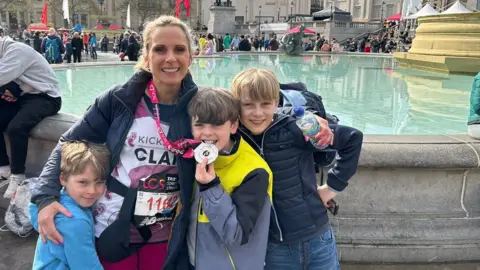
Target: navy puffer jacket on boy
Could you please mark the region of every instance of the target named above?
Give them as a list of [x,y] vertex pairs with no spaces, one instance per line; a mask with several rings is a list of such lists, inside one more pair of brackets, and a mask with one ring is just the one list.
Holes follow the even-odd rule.
[[[263,134],[254,136],[245,127],[241,127],[240,131],[243,137],[267,162],[273,174],[273,205],[270,226],[269,240],[274,243],[295,243],[310,239],[325,232],[330,228],[327,211],[319,197],[317,190],[317,184],[313,154],[316,150],[310,142],[305,141],[303,134],[296,124],[293,116],[275,115],[273,123]],[[327,184],[332,189],[339,192],[344,190],[348,184],[348,180],[356,173],[364,134],[358,130],[350,127],[338,125],[329,125],[334,135],[334,143],[330,148],[338,153],[336,163],[328,172]]]

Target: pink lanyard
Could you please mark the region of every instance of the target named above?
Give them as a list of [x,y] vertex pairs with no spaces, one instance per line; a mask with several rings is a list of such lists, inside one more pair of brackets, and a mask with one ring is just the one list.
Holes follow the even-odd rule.
[[181,139],[175,142],[170,142],[167,138],[161,127],[160,116],[159,102],[155,85],[154,85],[153,81],[150,81],[147,88],[153,105],[154,105],[154,119],[156,123],[157,129],[159,135],[163,145],[168,151],[173,153],[176,155],[180,154],[185,158],[193,158],[194,156],[193,146],[198,145],[200,141],[189,139]]

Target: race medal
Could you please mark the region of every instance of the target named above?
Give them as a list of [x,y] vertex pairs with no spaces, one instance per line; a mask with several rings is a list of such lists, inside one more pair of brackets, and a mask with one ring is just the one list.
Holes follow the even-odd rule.
[[200,163],[206,158],[208,159],[207,164],[210,164],[215,161],[218,156],[218,151],[217,147],[213,144],[205,143],[201,143],[194,151],[194,155],[197,162]]
[[172,220],[175,214],[175,209],[179,200],[179,191],[178,174],[158,173],[141,179],[140,178],[137,193],[137,197],[135,205],[134,216],[135,224],[139,227],[151,225],[161,221]]

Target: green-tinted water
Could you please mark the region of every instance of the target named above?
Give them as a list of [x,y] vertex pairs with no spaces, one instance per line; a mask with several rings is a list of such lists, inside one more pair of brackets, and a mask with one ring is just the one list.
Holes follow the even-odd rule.
[[[343,124],[355,127],[368,134],[449,134],[466,132],[466,121],[469,105],[469,97],[473,76],[447,75],[395,68],[394,60],[390,58],[334,55],[330,56],[313,56],[291,57],[276,55],[233,55],[215,59],[196,59],[190,69],[198,86],[213,86],[229,88],[233,77],[242,70],[249,68],[265,68],[274,71],[281,83],[300,81],[306,83],[309,89],[319,94],[323,97],[327,111],[338,116]],[[79,68],[71,70],[57,70],[56,73],[60,80],[63,91],[63,112],[78,114],[82,114],[98,94],[113,85],[125,82],[133,73],[133,66],[109,66],[102,67]]]

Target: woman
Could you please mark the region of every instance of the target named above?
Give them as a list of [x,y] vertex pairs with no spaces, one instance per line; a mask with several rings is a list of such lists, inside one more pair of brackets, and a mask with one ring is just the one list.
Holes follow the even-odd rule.
[[215,46],[214,41],[214,37],[210,32],[207,36],[208,41],[207,42],[203,49],[203,55],[213,55]]
[[[192,61],[192,54],[190,30],[186,24],[172,16],[162,16],[147,25],[144,31],[145,50],[136,66],[137,71],[125,84],[113,87],[99,96],[80,121],[75,124],[62,136],[62,140],[84,140],[106,144],[112,155],[111,163],[113,171],[107,182],[107,190],[94,209],[96,241],[99,255],[105,269],[134,269],[141,270],[162,269],[189,269],[188,251],[185,238],[193,192],[195,161],[187,156],[189,152],[184,155],[174,153],[189,151],[188,144],[174,142],[184,138],[191,138],[190,121],[187,112],[187,105],[198,89],[188,71]],[[69,214],[55,199],[60,190],[59,175],[59,147],[57,146],[48,161],[33,192],[32,202],[39,204],[39,231],[43,239],[46,237],[56,243],[62,240],[53,223],[54,216],[58,213]],[[133,211],[135,224],[131,221]]]

